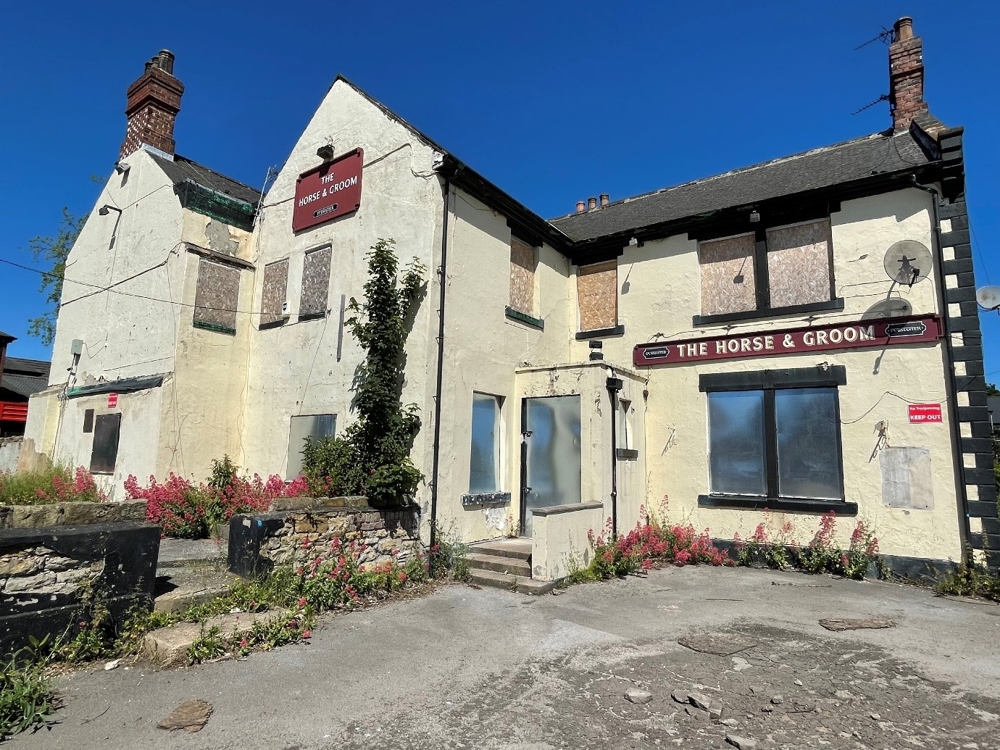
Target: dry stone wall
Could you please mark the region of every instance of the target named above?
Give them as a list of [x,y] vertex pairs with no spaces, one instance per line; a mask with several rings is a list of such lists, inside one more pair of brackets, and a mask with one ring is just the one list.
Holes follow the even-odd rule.
[[360,563],[377,565],[393,561],[403,562],[412,555],[422,551],[417,513],[411,509],[387,510],[348,508],[336,508],[289,512],[273,536],[262,544],[261,555],[276,565],[293,564],[313,559],[330,550],[337,538],[344,544],[354,542],[361,547]]

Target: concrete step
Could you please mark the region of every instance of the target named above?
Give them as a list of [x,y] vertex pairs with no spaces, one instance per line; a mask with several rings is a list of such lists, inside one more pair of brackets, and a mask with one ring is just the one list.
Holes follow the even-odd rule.
[[531,595],[539,595],[548,593],[555,588],[556,582],[544,582],[525,577],[479,569],[472,569],[470,573],[470,582],[482,586],[486,586]]
[[189,607],[206,603],[228,593],[233,583],[241,579],[227,572],[202,566],[190,567],[173,567],[160,570],[154,585],[154,612],[182,612]]
[[213,627],[218,627],[222,637],[238,639],[250,631],[256,623],[281,616],[279,612],[265,612],[261,613],[244,613],[220,615],[209,619],[203,623],[191,623],[185,622],[152,631],[143,638],[142,653],[160,667],[180,665],[187,663],[187,649]]
[[160,544],[157,565],[157,571],[180,567],[186,567],[195,564],[213,564],[225,568],[228,549],[226,543],[215,539],[199,539],[195,540],[170,538],[162,538]]
[[505,539],[478,543],[471,547],[471,552],[500,557],[507,557],[526,561],[530,561],[532,546],[531,541],[527,539]]
[[526,577],[531,578],[531,565],[527,560],[504,556],[497,556],[488,554],[470,553],[467,558],[470,568],[490,571]]

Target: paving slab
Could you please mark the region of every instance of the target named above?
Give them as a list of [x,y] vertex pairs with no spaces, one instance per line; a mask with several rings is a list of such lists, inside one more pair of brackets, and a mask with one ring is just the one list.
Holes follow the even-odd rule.
[[203,623],[194,623],[184,622],[150,632],[143,638],[142,653],[155,664],[161,667],[175,666],[187,662],[186,650],[213,627],[218,627],[222,636],[238,637],[250,631],[257,622],[265,622],[279,615],[274,612],[242,613],[225,614],[210,618]]
[[174,567],[190,565],[194,563],[215,563],[224,562],[228,553],[227,547],[221,540],[211,539],[201,539],[193,540],[189,539],[161,538],[157,563],[158,570]]

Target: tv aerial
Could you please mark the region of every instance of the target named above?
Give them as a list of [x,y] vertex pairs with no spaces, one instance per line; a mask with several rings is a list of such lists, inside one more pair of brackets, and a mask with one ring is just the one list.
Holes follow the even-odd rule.
[[1000,309],[1000,287],[996,286],[984,286],[976,290],[976,299],[978,304],[985,309],[989,311],[994,311]]
[[903,240],[893,244],[887,251],[884,258],[884,267],[888,276],[897,284],[911,287],[916,283],[927,278],[931,270],[931,253],[925,245],[916,240]]

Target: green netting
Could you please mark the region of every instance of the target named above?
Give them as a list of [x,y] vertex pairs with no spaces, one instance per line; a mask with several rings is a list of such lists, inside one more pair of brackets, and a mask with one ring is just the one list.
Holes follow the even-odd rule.
[[180,194],[183,207],[218,220],[235,227],[248,231],[252,230],[255,212],[254,207],[247,203],[223,195],[191,182],[184,182]]

